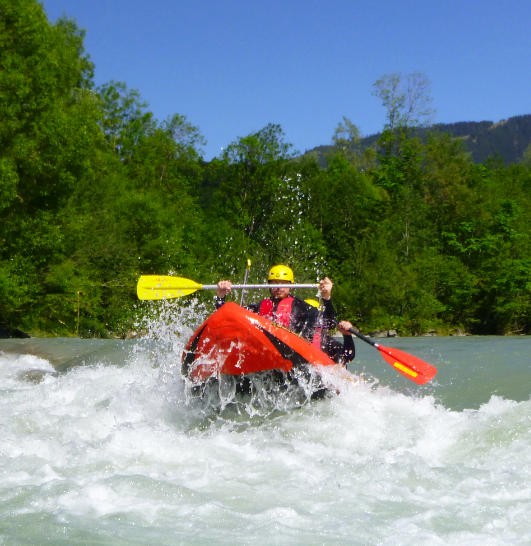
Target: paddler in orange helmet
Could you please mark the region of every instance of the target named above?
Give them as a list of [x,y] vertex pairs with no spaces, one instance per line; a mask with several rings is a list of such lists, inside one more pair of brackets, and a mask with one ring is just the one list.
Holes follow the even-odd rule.
[[[336,325],[336,313],[331,300],[331,293],[333,285],[332,281],[327,277],[321,280],[319,284],[320,295],[323,301],[323,309],[320,317],[317,309],[303,300],[292,295],[289,287],[274,288],[274,284],[281,284],[294,283],[294,275],[291,268],[282,264],[272,266],[268,274],[268,284],[272,285],[270,289],[270,297],[265,299],[258,303],[245,306],[250,310],[268,318],[274,322],[285,327],[310,341],[313,340],[316,327],[319,318],[326,329],[333,329]],[[228,280],[220,280],[217,287],[216,309],[224,304],[227,293],[231,291],[232,283]]]

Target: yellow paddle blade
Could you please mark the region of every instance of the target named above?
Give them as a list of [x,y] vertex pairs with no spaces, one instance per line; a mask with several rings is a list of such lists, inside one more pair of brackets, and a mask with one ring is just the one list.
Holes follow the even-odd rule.
[[137,290],[137,295],[140,300],[156,300],[181,297],[186,296],[202,288],[202,284],[196,282],[192,280],[184,278],[171,276],[151,275],[143,275],[138,279]]

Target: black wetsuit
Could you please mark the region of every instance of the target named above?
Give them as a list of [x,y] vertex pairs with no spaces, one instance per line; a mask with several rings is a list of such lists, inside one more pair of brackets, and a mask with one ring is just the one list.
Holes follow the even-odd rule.
[[333,360],[337,363],[345,366],[355,358],[355,348],[353,336],[349,335],[343,335],[343,343],[342,343],[328,335],[325,335],[321,343],[322,350]]

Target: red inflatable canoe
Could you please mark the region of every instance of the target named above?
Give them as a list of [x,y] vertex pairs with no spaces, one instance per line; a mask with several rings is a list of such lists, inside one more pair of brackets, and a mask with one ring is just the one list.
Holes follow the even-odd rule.
[[182,374],[196,384],[200,384],[213,377],[215,378],[222,374],[237,376],[272,370],[289,373],[293,369],[306,366],[339,366],[324,353],[300,337],[284,328],[275,325],[267,319],[229,301],[216,311],[198,328],[189,341],[183,354],[182,365]]

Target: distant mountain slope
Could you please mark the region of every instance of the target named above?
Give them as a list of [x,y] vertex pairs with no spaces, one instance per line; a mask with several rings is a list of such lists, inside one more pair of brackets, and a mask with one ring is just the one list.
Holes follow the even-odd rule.
[[[474,122],[459,122],[447,124],[437,124],[425,129],[419,129],[415,132],[421,137],[432,131],[447,133],[462,140],[466,148],[471,154],[472,159],[477,163],[482,163],[491,157],[497,157],[502,159],[506,165],[520,162],[526,149],[531,143],[531,114],[508,118],[497,122],[488,121]],[[307,151],[306,153],[317,153],[321,164],[326,164],[325,155],[333,149],[333,145],[322,145]],[[373,145],[378,140],[379,134],[363,138],[361,144],[363,149]]]

